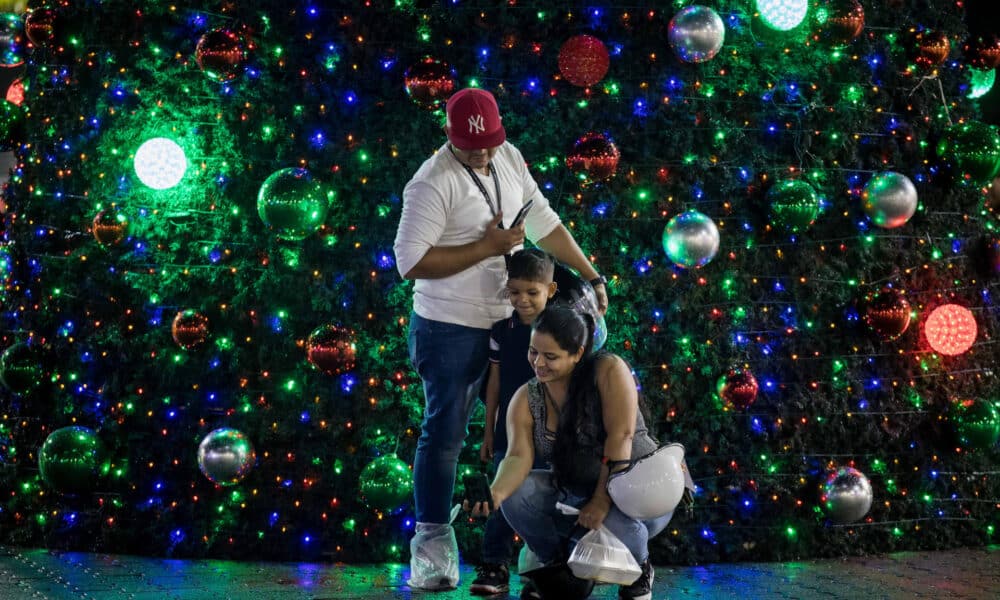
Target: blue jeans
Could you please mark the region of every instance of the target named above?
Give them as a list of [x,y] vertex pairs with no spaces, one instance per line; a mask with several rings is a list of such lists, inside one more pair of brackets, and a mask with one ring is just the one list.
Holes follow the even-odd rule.
[[[486,522],[484,529],[481,558],[483,563],[508,565],[512,562],[515,533],[500,510],[492,511]],[[505,448],[501,451],[494,450],[494,472],[504,457]]]
[[414,461],[413,481],[417,522],[442,524],[449,523],[458,459],[468,432],[468,422],[483,381],[488,362],[489,330],[473,328],[425,319],[413,312],[409,329],[408,344],[410,358],[423,383],[425,399],[424,415]]
[[[586,531],[574,525],[577,515],[564,515],[555,507],[556,501],[579,508],[590,499],[569,495],[557,489],[552,480],[552,473],[548,470],[532,470],[520,487],[501,505],[502,511],[508,521],[543,564],[566,560],[576,537]],[[604,526],[623,542],[640,565],[648,559],[648,540],[662,531],[670,520],[672,513],[656,519],[641,521],[627,516],[613,505],[604,521]]]

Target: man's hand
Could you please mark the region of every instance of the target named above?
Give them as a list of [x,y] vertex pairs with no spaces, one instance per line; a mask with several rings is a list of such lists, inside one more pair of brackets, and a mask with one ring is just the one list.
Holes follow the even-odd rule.
[[593,287],[597,299],[599,312],[603,317],[609,305],[609,301],[607,293],[607,286],[604,284],[600,284]]
[[488,250],[491,256],[502,256],[508,254],[517,246],[523,244],[525,237],[525,228],[523,223],[510,229],[501,229],[499,226],[502,220],[503,214],[501,211],[490,221],[480,241]]

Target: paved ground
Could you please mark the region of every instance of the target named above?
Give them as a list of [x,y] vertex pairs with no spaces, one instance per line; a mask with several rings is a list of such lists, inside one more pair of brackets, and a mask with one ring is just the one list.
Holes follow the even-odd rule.
[[[466,589],[474,574],[463,566],[461,589],[437,594],[411,592],[405,585],[406,565],[348,565],[313,563],[242,563],[223,561],[194,561],[11,548],[0,546],[0,600],[54,599],[259,600],[421,599],[456,600],[473,598]],[[837,599],[850,600],[918,598],[1000,600],[1000,546],[939,552],[903,553],[877,557],[783,563],[718,564],[695,567],[660,567],[656,572],[654,599],[727,599],[756,600],[781,599]],[[592,598],[606,600],[618,598],[615,586],[598,586]],[[521,585],[514,575],[511,598],[516,598]]]

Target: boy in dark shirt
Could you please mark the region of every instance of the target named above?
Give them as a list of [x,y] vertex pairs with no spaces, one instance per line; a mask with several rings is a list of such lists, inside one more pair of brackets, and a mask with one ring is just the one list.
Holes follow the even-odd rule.
[[[515,312],[510,317],[496,322],[491,329],[488,379],[486,390],[486,424],[479,456],[483,462],[493,462],[494,470],[507,452],[506,413],[514,392],[535,375],[527,358],[532,322],[546,307],[548,300],[557,292],[553,277],[555,264],[552,257],[540,249],[522,249],[512,255],[508,265],[507,293]],[[500,511],[492,511],[485,526],[482,548],[482,564],[477,569],[477,577],[470,586],[471,594],[490,595],[509,592],[509,566],[513,556],[513,539],[515,534]]]

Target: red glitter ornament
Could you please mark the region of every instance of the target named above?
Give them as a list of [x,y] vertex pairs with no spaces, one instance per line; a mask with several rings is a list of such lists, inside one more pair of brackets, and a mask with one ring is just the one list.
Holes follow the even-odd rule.
[[172,335],[175,342],[180,346],[186,349],[190,349],[204,342],[207,338],[209,321],[207,317],[192,309],[188,309],[177,313],[172,324]]
[[558,60],[559,71],[568,82],[579,87],[587,87],[595,84],[601,80],[607,72],[609,67],[609,54],[603,43],[598,38],[588,35],[578,35],[571,38],[564,43],[559,51]]
[[931,31],[918,33],[915,37],[916,45],[916,53],[914,60],[920,67],[929,68],[942,64],[946,60],[951,49],[951,44],[949,38],[942,32]]
[[929,315],[924,325],[924,333],[931,348],[938,353],[949,356],[959,355],[967,351],[974,344],[977,334],[977,324],[974,316],[968,308],[957,304],[944,304],[934,309]]
[[1000,65],[1000,37],[992,33],[991,35],[983,37],[977,37],[965,43],[962,48],[966,60],[971,67],[981,70],[988,70],[993,69]]
[[57,35],[63,27],[61,16],[56,10],[49,8],[39,8],[28,13],[25,18],[25,32],[29,40],[35,45],[41,47],[54,47],[59,45],[56,41]]
[[407,93],[413,101],[421,107],[433,110],[445,103],[455,90],[457,86],[454,72],[446,63],[428,56],[406,70],[404,77],[404,84]]
[[882,339],[886,341],[891,341],[896,339],[906,331],[910,323],[911,315],[911,308],[909,303],[897,289],[886,288],[868,300],[865,310],[864,320],[868,327]]
[[247,55],[242,37],[229,29],[222,28],[207,32],[200,39],[196,47],[195,56],[198,66],[210,79],[221,82],[230,81],[236,78],[247,59]]
[[864,8],[858,0],[834,0],[827,3],[825,7],[827,16],[825,21],[818,24],[816,37],[834,46],[840,46],[849,44],[859,36],[863,30],[865,19]]
[[727,373],[720,377],[717,383],[717,391],[720,397],[728,404],[740,410],[744,410],[754,403],[759,390],[758,382],[750,370],[743,368],[732,368]]
[[588,179],[599,181],[607,180],[614,176],[620,159],[620,153],[613,141],[603,133],[590,132],[578,139],[565,161],[567,167],[574,173],[585,173]]
[[354,345],[354,332],[342,327],[331,325],[324,325],[314,330],[310,335],[307,341],[307,358],[310,363],[325,373],[331,375],[339,375],[354,368],[356,361],[356,353]]
[[102,245],[109,246],[117,244],[123,240],[128,226],[128,221],[117,210],[107,209],[99,212],[94,218],[92,224],[92,232],[96,240]]

